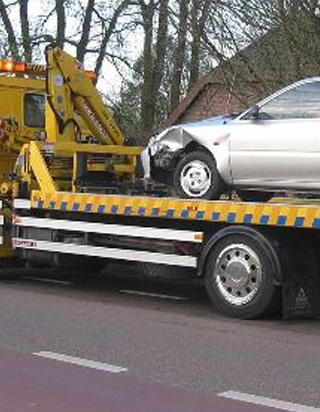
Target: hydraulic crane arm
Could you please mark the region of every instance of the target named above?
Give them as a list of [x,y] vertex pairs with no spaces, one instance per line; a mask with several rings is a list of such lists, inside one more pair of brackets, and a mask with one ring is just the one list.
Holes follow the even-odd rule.
[[[42,79],[45,83],[46,98],[45,103],[45,129],[35,136],[21,136],[19,126],[15,119],[4,119],[0,126],[0,150],[14,152],[15,162],[14,173],[11,173],[9,183],[5,182],[6,187],[0,186],[1,193],[12,194],[29,192],[35,187],[50,193],[56,190],[72,190],[73,192],[85,190],[114,190],[115,185],[123,181],[131,183],[135,178],[137,170],[137,160],[143,148],[124,146],[124,138],[92,81],[92,72],[85,71],[75,58],[58,48],[51,46],[46,48],[46,65],[38,65],[0,59],[0,73],[9,73],[8,77],[16,78],[27,82],[34,77]],[[4,171],[11,170],[10,164]],[[1,132],[3,137],[1,142]]]
[[74,112],[77,111],[94,137],[103,145],[123,145],[124,138],[120,130],[114,121],[110,112],[104,104],[99,93],[85,71],[74,58],[59,48],[47,47],[46,51],[47,67],[47,73],[46,80],[49,105],[55,116],[58,125],[60,142],[75,142],[75,125]]

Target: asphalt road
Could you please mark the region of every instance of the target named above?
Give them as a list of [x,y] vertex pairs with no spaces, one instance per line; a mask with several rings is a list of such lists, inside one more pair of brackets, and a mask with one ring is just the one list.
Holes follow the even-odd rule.
[[[42,380],[42,375],[57,377],[51,381],[59,382],[70,373],[78,376],[82,367],[74,365],[69,373],[63,363],[47,359],[35,360],[33,354],[45,351],[122,367],[124,371],[116,377],[126,389],[123,393],[130,394],[130,381],[134,385],[141,384],[141,397],[148,399],[148,390],[163,394],[163,401],[171,399],[171,405],[175,402],[165,391],[182,391],[179,399],[187,400],[190,393],[189,407],[196,412],[201,410],[191,408],[192,401],[207,403],[207,396],[221,408],[212,411],[242,410],[242,402],[235,408],[223,409],[217,394],[231,391],[320,408],[320,320],[284,321],[280,319],[267,319],[256,321],[243,321],[227,318],[216,312],[209,302],[202,285],[188,282],[177,282],[136,279],[126,276],[126,271],[114,265],[106,279],[87,279],[54,274],[43,269],[29,270],[25,279],[3,281],[0,286],[0,412],[23,411],[1,403],[10,392],[5,386],[7,371],[12,364],[12,374],[6,384],[12,387],[18,376],[20,381],[14,396],[17,401],[24,386],[18,371],[20,362],[27,362],[26,370],[35,370],[37,379]],[[94,372],[100,374],[99,385],[92,384],[91,388],[102,388],[102,380],[110,379],[104,371]],[[31,391],[40,386],[35,381],[32,387],[30,377],[25,377]],[[69,376],[69,381],[85,386],[81,379]],[[147,388],[143,385],[160,385],[162,389]],[[246,411],[260,411],[257,406],[252,409],[248,403]],[[125,408],[105,410],[125,412],[130,409]],[[46,367],[59,369],[59,371],[45,372]],[[163,406],[163,411],[169,411],[168,406]],[[34,405],[29,410],[38,411]],[[155,407],[144,410],[156,411]],[[185,405],[181,410],[188,411]],[[56,409],[39,410],[43,412]],[[174,407],[175,412],[181,409]],[[305,409],[290,409],[298,411]],[[79,408],[73,410],[87,410]]]

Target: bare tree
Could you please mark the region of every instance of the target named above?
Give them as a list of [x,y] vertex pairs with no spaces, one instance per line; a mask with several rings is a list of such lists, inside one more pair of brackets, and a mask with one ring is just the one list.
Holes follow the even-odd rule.
[[153,42],[153,22],[155,7],[155,1],[151,0],[147,2],[140,0],[141,13],[144,33],[143,60],[143,80],[141,98],[141,121],[143,130],[148,131],[152,128],[153,108],[153,97],[152,93],[153,89],[152,83],[153,79],[153,52],[152,48]]
[[29,29],[29,21],[28,10],[29,0],[19,0],[21,28],[22,42],[24,53],[24,57],[26,61],[30,62],[32,59],[32,50],[30,34]]
[[168,6],[169,0],[160,0],[159,5],[158,24],[158,28],[156,42],[154,57],[153,70],[153,96],[157,96],[159,91],[164,74],[164,68],[166,56],[167,46],[168,22]]
[[177,105],[180,101],[181,93],[181,87],[183,67],[184,66],[186,49],[187,31],[188,33],[187,24],[188,20],[189,4],[190,0],[179,0],[179,11],[178,32],[173,64],[172,72],[171,103],[171,109],[173,110]]
[[212,1],[210,0],[192,0],[191,21],[191,34],[192,38],[191,43],[191,54],[190,61],[189,80],[188,89],[190,90],[194,83],[199,79],[200,73],[200,66],[201,50],[203,35],[205,29],[205,25]]
[[80,38],[77,44],[77,50],[76,55],[79,62],[83,63],[84,57],[86,53],[89,41],[90,30],[92,22],[92,16],[94,11],[95,1],[96,0],[88,0],[87,6],[86,6],[84,18]]
[[8,14],[7,7],[4,2],[3,0],[0,0],[0,13],[8,38],[9,54],[15,59],[19,59],[19,49],[18,45],[11,21]]
[[63,49],[65,41],[66,20],[65,7],[65,0],[55,0],[55,4],[57,19],[57,31],[56,38],[57,46]]
[[96,62],[94,71],[99,76],[102,66],[106,53],[107,47],[109,43],[111,38],[115,32],[118,21],[119,18],[125,9],[133,3],[132,1],[128,0],[122,0],[120,4],[116,6],[110,19],[108,23],[105,19],[101,18],[103,22],[103,27],[104,31],[102,40],[99,49],[98,56]]

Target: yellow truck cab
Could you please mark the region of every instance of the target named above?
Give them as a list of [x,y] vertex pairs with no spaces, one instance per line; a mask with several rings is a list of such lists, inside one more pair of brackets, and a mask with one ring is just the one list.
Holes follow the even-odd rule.
[[41,131],[45,131],[45,84],[43,79],[34,79],[22,77],[10,77],[0,76],[0,119],[7,118],[16,120],[19,126],[19,131],[22,136],[27,136],[31,141]]
[[10,145],[5,144],[6,135],[5,132],[6,122],[15,123],[17,130],[17,135],[21,137],[21,142],[33,140],[36,140],[38,136],[45,133],[45,83],[44,79],[35,79],[28,77],[18,77],[15,75],[0,75],[0,150],[2,155],[0,165],[0,186],[6,180],[5,176],[13,170],[16,159],[22,144]]

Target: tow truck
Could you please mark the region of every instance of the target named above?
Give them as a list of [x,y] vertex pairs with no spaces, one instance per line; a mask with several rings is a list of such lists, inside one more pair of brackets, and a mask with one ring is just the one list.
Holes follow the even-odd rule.
[[150,194],[144,185],[137,189],[137,164],[143,148],[125,145],[123,136],[92,82],[90,73],[85,71],[71,55],[51,45],[46,50],[46,66],[0,61],[0,90],[4,80],[10,82],[2,93],[9,106],[16,103],[11,102],[10,81],[28,85],[19,93],[26,105],[30,92],[44,96],[45,114],[42,124],[28,124],[26,117],[16,115],[16,110],[1,112],[0,154],[1,176],[1,262],[3,268],[7,263],[52,266],[88,266],[97,270],[111,259],[130,262],[139,262],[168,267],[192,268],[192,276],[202,278],[212,303],[225,314],[244,319],[259,317],[282,310],[283,316],[318,316],[320,304],[319,263],[320,204],[312,201],[277,199],[268,203],[242,202],[236,199],[206,200],[189,200]]

